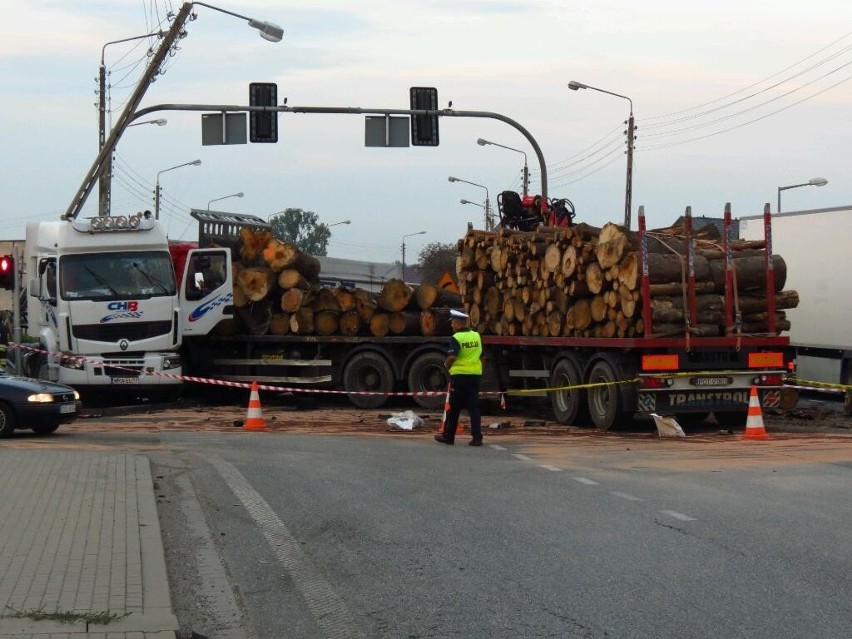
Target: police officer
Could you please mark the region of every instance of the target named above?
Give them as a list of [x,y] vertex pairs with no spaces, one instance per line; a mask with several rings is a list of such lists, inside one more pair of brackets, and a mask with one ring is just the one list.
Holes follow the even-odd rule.
[[480,335],[468,325],[469,319],[468,315],[458,310],[452,309],[450,313],[451,324],[454,334],[451,339],[445,364],[450,373],[451,385],[449,407],[444,432],[435,436],[436,441],[446,444],[453,444],[461,409],[467,410],[471,423],[471,446],[482,446],[481,418],[479,404],[479,388],[483,369],[482,360],[483,349]]

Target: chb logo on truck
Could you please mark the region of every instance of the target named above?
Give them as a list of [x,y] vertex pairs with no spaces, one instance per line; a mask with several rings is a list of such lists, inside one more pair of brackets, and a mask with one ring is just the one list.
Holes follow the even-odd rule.
[[139,301],[115,301],[107,304],[108,311],[119,311],[102,317],[99,323],[105,323],[119,319],[139,319],[143,314],[139,309]]

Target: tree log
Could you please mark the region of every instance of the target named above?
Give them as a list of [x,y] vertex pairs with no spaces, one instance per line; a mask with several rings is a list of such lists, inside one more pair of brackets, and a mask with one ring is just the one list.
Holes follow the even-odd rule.
[[434,306],[447,307],[461,307],[461,296],[451,291],[429,284],[421,284],[416,288],[415,295],[416,303],[420,310],[425,310]]
[[379,307],[384,310],[390,312],[396,312],[401,311],[407,307],[413,295],[413,289],[400,279],[394,278],[385,282],[379,295],[376,300]]
[[326,336],[334,334],[339,330],[339,312],[331,310],[320,310],[314,314],[313,320],[315,333],[321,336]]
[[266,267],[248,267],[241,270],[237,278],[237,284],[249,300],[253,302],[259,302],[267,297],[270,291],[272,285],[273,279],[272,271]]
[[388,329],[391,334],[404,336],[417,335],[421,333],[421,315],[422,311],[402,311],[389,314]]

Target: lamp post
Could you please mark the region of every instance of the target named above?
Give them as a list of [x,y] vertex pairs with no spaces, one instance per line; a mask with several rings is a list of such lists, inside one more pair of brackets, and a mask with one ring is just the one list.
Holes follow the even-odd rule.
[[202,2],[185,2],[176,14],[169,29],[163,34],[160,44],[151,57],[149,63],[111,132],[102,143],[98,154],[62,218],[73,220],[78,216],[94,186],[95,180],[103,174],[105,161],[112,154],[119,139],[132,119],[147,90],[161,71],[160,67],[176,43],[185,33],[185,24],[196,17],[192,10],[197,4],[247,21],[249,26],[257,30],[263,39],[273,42],[280,42],[283,37],[283,29],[272,23],[251,18]]
[[244,197],[244,193],[242,192],[235,193],[210,200],[207,205],[207,210],[210,211],[210,206],[213,202],[221,200],[235,197],[240,198]]
[[825,185],[829,182],[824,178],[813,178],[804,183],[778,187],[777,206],[777,213],[781,213],[781,192],[784,190],[807,186],[815,186],[820,187]]
[[628,127],[627,132],[627,166],[624,227],[630,230],[631,220],[632,184],[632,167],[634,143],[634,133],[635,129],[632,100],[626,96],[575,81],[569,81],[568,86],[570,90],[590,89],[618,97],[628,100],[630,107],[629,117],[627,123]]
[[343,224],[347,225],[351,224],[351,220],[345,220],[343,221],[342,221],[326,225],[328,229],[329,228],[339,225],[343,225]]
[[477,144],[481,146],[492,145],[509,150],[511,150],[523,154],[524,159],[523,178],[523,184],[522,188],[524,197],[528,195],[529,177],[529,173],[527,157],[526,153],[524,151],[480,138],[477,140]]
[[426,233],[426,231],[414,232],[416,233],[407,234],[402,236],[402,277],[403,283],[405,280],[405,264],[406,266],[405,257],[405,253],[406,247],[405,242],[405,238],[413,236],[421,235]]
[[[103,45],[99,69],[99,151],[103,149],[106,137],[106,79],[105,50],[107,46],[158,36],[162,38],[163,34],[162,31],[130,37],[108,42]],[[110,212],[112,160],[112,152],[106,159],[99,176],[99,195],[98,216],[108,216]]]
[[452,183],[457,182],[461,182],[482,188],[486,191],[485,208],[485,230],[493,230],[491,211],[489,189],[483,185],[475,183],[452,176],[448,176],[448,181]]
[[486,207],[482,204],[465,199],[461,199],[460,202],[462,204],[467,204],[474,205],[478,206],[482,208]]
[[200,158],[192,161],[181,164],[159,171],[156,176],[155,197],[155,219],[159,219],[160,204],[161,196],[161,190],[159,180],[161,174],[172,170],[186,166],[198,166],[202,164]]
[[149,120],[131,123],[127,125],[127,128],[140,125],[147,124],[153,124],[159,126],[164,126],[168,123],[168,119],[160,118],[159,119]]

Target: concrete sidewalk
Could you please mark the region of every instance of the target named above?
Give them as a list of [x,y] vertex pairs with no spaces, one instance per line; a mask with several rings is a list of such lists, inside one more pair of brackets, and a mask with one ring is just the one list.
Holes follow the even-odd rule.
[[179,627],[172,609],[149,460],[145,455],[105,452],[4,449],[0,443],[0,638],[65,639],[88,637],[95,639],[174,639]]

